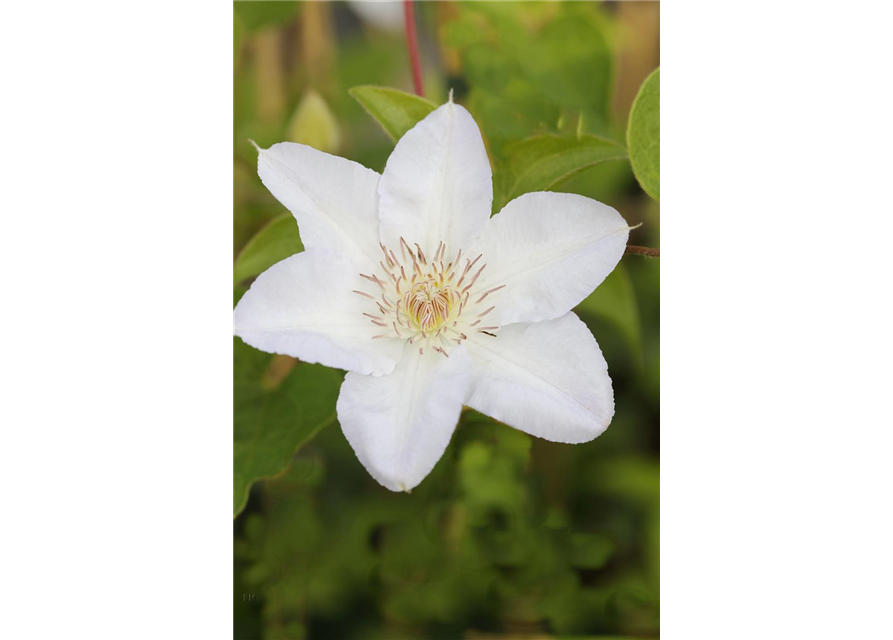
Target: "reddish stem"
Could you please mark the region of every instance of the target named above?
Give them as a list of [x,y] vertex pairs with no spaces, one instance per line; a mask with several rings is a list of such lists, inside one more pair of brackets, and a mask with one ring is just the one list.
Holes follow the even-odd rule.
[[413,0],[404,0],[404,13],[408,50],[411,64],[415,91],[420,97],[424,97],[421,69],[416,33]]
[[640,255],[648,257],[657,258],[661,257],[659,248],[654,248],[632,245],[627,245],[624,253]]

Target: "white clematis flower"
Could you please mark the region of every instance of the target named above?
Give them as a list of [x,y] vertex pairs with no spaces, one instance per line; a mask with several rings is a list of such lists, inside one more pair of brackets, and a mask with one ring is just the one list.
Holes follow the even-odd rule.
[[629,227],[615,209],[579,195],[548,192],[529,193],[514,200],[491,219],[492,187],[490,164],[478,128],[467,110],[451,101],[432,112],[401,138],[381,175],[358,164],[295,143],[280,143],[259,152],[259,174],[264,185],[295,215],[306,250],[276,264],[258,277],[235,309],[235,333],[255,348],[347,370],[336,408],[344,434],[367,471],[387,489],[409,491],[426,478],[447,447],[464,404],[531,435],[569,444],[591,441],[606,429],[614,413],[613,392],[604,357],[590,331],[572,311],[615,268],[626,246]]

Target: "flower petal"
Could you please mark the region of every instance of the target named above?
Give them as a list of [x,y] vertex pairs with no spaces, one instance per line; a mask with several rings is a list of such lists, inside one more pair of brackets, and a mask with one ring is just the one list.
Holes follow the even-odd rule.
[[495,338],[475,332],[466,342],[472,362],[472,380],[466,404],[475,409],[526,433],[552,441],[568,443],[588,442],[601,434],[608,426],[614,413],[613,391],[605,360],[591,332],[573,312],[556,319],[535,323],[520,323],[503,327]]
[[378,192],[379,174],[354,162],[319,151],[302,144],[281,142],[265,150],[259,148],[258,173],[263,183],[280,202],[293,213],[298,223],[302,241],[306,249],[317,248],[330,250],[348,256],[365,269],[367,264],[375,265],[381,256],[378,244]]
[[362,313],[368,310],[368,301],[353,292],[358,286],[358,271],[352,263],[332,252],[316,249],[296,254],[276,264],[259,276],[239,302],[234,312],[235,333],[251,346],[264,351],[289,355],[305,361],[361,373],[378,375],[390,373],[401,356],[403,341],[393,338],[371,339],[385,330],[371,323]]
[[390,247],[397,247],[401,236],[411,243],[418,243],[428,256],[434,255],[440,241],[446,242],[448,252],[454,253],[470,245],[489,219],[493,196],[491,170],[479,129],[468,111],[450,101],[428,115],[401,138],[388,161],[379,185],[380,203],[381,240]]
[[616,210],[594,200],[574,194],[546,192],[536,192],[523,195],[514,200],[489,221],[470,255],[483,254],[482,260],[486,265],[475,291],[486,291],[502,285],[506,287],[489,295],[490,304],[496,307],[489,319],[489,324],[504,325],[514,322],[533,322],[555,318],[564,315],[589,295],[612,271],[622,256],[627,242],[629,226]]
[[372,377],[349,373],[345,378],[337,404],[338,417],[345,436],[366,469],[380,484],[393,491],[409,491],[419,484],[430,472],[443,454],[455,429],[469,382],[469,358],[464,346],[451,350],[448,358],[425,347],[424,355],[419,354],[418,345],[407,345],[402,358],[391,375]]

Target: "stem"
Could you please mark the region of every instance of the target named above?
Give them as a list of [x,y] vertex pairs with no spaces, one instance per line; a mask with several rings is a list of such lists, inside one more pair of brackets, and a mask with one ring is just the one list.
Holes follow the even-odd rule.
[[416,33],[413,0],[404,0],[404,12],[407,41],[408,50],[411,64],[415,91],[419,97],[424,97],[421,69]]
[[654,248],[632,245],[626,245],[625,253],[645,256],[651,258],[660,258],[660,252],[659,248]]

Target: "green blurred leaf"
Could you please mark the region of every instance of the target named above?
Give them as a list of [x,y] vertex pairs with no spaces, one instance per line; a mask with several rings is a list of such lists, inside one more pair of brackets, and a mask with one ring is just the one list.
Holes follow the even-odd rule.
[[356,86],[348,91],[384,129],[391,139],[395,142],[418,122],[434,110],[436,105],[423,98],[394,89],[385,87],[367,86]]
[[287,136],[290,141],[307,145],[324,152],[334,154],[339,150],[342,138],[341,129],[332,111],[324,99],[314,89],[308,89],[304,94],[292,117],[287,129]]
[[597,20],[582,12],[562,17],[551,22],[534,38],[516,49],[520,62],[533,83],[558,104],[567,107],[590,107],[599,119],[606,119],[609,111],[611,89],[613,82],[613,60],[607,37]]
[[295,219],[289,212],[279,216],[263,227],[243,248],[236,259],[234,267],[234,283],[239,283],[258,275],[276,263],[299,252],[304,251]]
[[242,22],[234,10],[233,13],[233,71],[236,71],[236,62],[239,58],[239,51],[242,47]]
[[249,31],[268,26],[272,26],[289,21],[298,14],[299,2],[293,1],[239,0],[233,3],[235,13],[240,17],[245,29]]
[[620,329],[636,358],[641,362],[642,352],[641,327],[638,306],[633,283],[626,269],[621,263],[614,270],[575,310],[585,315],[590,314],[604,318],[613,323]]
[[630,114],[627,132],[627,143],[634,173],[642,188],[656,201],[660,201],[660,68],[657,68],[644,82],[633,104]]
[[576,532],[571,535],[570,542],[570,562],[572,566],[585,569],[597,569],[604,566],[614,553],[615,547],[609,538],[603,535]]
[[260,479],[273,476],[286,469],[296,449],[311,439],[319,430],[335,421],[335,405],[342,379],[341,372],[319,365],[299,363],[289,370],[292,363],[281,356],[272,356],[248,346],[239,339],[234,339],[234,408],[233,413],[234,451],[234,517],[244,508],[251,484]]
[[473,3],[457,3],[456,17],[445,24],[442,30],[444,42],[458,49],[462,62],[462,70],[470,89],[465,101],[484,133],[491,156],[498,164],[504,144],[535,133],[557,132],[561,112],[585,113],[586,132],[612,136],[616,134],[610,118],[611,92],[614,74],[614,56],[610,45],[613,20],[595,3],[555,3],[477,2]]
[[497,211],[514,198],[526,192],[547,190],[585,169],[601,162],[626,158],[626,150],[619,144],[591,135],[572,137],[552,135],[540,135],[505,146],[504,153],[506,160],[502,163],[495,179],[496,194],[494,200]]

